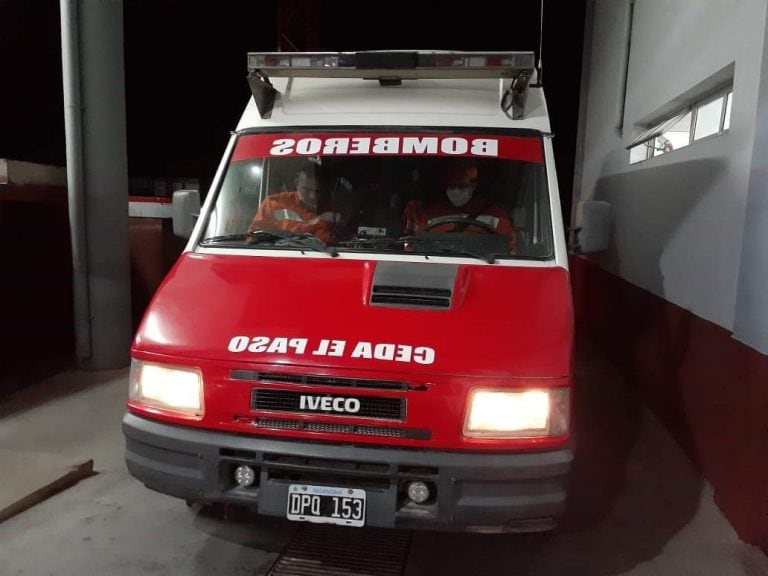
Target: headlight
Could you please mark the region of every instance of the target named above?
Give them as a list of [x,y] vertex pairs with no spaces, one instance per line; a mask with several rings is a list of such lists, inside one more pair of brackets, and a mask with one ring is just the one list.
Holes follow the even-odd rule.
[[504,391],[478,389],[470,393],[467,415],[464,427],[464,435],[471,437],[519,437],[542,436],[560,436],[568,434],[569,420],[569,402],[568,389]]
[[203,383],[200,371],[194,368],[174,367],[141,361],[133,359],[131,365],[129,399],[133,402],[147,406],[187,417],[200,418],[203,414]]

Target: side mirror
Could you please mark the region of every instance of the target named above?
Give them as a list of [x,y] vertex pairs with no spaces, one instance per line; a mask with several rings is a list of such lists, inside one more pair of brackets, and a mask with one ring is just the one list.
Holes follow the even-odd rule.
[[609,203],[604,201],[587,200],[579,203],[577,215],[578,226],[572,230],[575,237],[572,247],[572,252],[576,254],[590,254],[602,252],[608,249],[611,229],[611,207]]
[[184,238],[189,238],[195,225],[198,216],[200,212],[200,198],[199,191],[195,190],[180,190],[173,193],[172,204],[172,209],[173,231],[175,235]]

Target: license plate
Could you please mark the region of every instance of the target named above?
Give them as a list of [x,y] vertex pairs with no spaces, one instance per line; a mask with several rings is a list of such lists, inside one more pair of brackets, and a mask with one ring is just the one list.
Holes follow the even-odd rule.
[[335,487],[289,484],[286,518],[290,520],[317,523],[325,523],[359,527],[364,526],[365,520],[366,494],[364,490]]

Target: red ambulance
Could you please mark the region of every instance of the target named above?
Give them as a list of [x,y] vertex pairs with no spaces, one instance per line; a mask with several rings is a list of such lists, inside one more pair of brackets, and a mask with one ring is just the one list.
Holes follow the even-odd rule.
[[175,225],[190,241],[155,295],[133,342],[129,398],[123,423],[128,471],[150,489],[191,501],[241,505],[295,521],[346,525],[492,531],[533,531],[553,528],[565,509],[572,456],[570,427],[573,351],[573,314],[566,249],[547,108],[531,52],[404,52],[248,54],[250,98],[201,208],[197,209],[195,192],[180,192],[174,197]]

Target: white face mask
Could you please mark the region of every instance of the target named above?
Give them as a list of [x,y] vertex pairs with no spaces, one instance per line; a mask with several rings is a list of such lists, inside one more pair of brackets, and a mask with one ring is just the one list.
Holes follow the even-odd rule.
[[471,186],[462,186],[458,187],[450,187],[446,189],[446,195],[453,206],[460,207],[468,203],[472,196],[473,190]]

